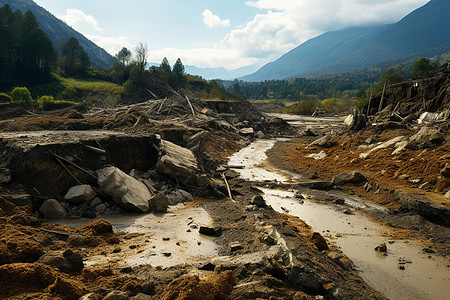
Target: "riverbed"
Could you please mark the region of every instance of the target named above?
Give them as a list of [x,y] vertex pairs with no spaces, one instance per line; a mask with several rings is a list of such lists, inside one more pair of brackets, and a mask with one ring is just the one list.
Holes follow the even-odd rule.
[[[288,191],[264,188],[260,188],[264,193],[264,197],[268,205],[280,212],[289,214],[300,218],[338,247],[351,259],[361,276],[367,283],[387,297],[391,299],[447,299],[450,292],[450,272],[449,263],[444,257],[422,252],[423,246],[417,240],[394,240],[385,238],[388,228],[368,219],[363,212],[365,208],[384,210],[384,208],[354,196],[347,195],[346,201],[348,208],[344,209],[334,205],[319,204],[311,200],[308,194],[301,196],[306,199],[298,200],[292,191]],[[234,170],[243,178],[251,181],[266,182],[293,182],[305,179],[297,175],[293,176],[288,172],[274,168],[267,165],[265,152],[273,146],[277,140],[258,140],[231,156],[229,161],[230,165],[239,167]],[[384,253],[373,250],[377,245],[383,242],[387,244],[388,251]]]

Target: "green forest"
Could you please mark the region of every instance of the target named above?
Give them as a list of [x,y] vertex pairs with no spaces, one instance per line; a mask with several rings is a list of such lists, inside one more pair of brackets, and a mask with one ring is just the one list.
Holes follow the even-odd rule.
[[156,82],[163,82],[177,91],[184,89],[190,90],[195,96],[204,98],[237,99],[232,94],[226,91],[215,81],[207,81],[198,76],[186,74],[184,66],[179,58],[172,67],[165,57],[160,66],[147,69],[148,47],[141,43],[133,52],[125,47],[114,56],[114,65],[108,70],[95,70],[92,66],[88,55],[79,42],[76,37],[71,37],[55,46],[45,32],[40,29],[35,17],[30,10],[23,14],[19,11],[13,12],[9,5],[4,5],[0,10],[0,102],[16,102],[31,109],[44,110],[58,109],[85,102],[89,105],[113,105],[123,102],[128,103],[145,101],[153,96],[150,91],[153,86],[162,84]]

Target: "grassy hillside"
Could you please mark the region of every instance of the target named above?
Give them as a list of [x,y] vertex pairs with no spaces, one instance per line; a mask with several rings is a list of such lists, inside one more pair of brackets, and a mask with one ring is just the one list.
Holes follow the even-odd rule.
[[105,81],[93,79],[86,79],[64,78],[53,74],[53,80],[44,84],[34,86],[29,88],[33,99],[37,99],[42,96],[52,96],[54,99],[71,101],[79,103],[86,103],[90,105],[101,106],[107,106],[114,105],[120,102],[123,88],[117,84]]

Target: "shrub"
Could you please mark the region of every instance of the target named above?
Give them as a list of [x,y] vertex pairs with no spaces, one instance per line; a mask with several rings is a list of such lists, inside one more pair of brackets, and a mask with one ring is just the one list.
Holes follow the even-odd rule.
[[12,100],[10,96],[4,93],[0,93],[0,103],[5,103],[12,102]]
[[39,109],[44,110],[48,106],[50,102],[54,100],[54,97],[52,96],[41,96],[38,100]]
[[45,111],[61,109],[65,108],[70,107],[77,104],[76,102],[70,101],[58,100],[54,100],[54,96],[43,96],[38,99],[39,109]]
[[26,87],[15,87],[11,93],[11,95],[12,101],[18,103],[22,103],[26,105],[27,106],[31,106],[32,102],[32,98],[30,93]]

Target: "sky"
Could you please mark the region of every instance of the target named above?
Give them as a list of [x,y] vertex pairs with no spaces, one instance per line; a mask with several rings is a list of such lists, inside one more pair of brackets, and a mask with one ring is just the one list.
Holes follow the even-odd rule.
[[397,22],[412,11],[426,4],[430,0],[249,0],[119,0],[33,0],[40,5],[113,55],[125,46],[133,52],[139,43],[147,45],[149,57],[148,61],[158,63],[166,56],[172,65],[179,57],[184,64],[204,68],[223,67],[230,70],[251,65],[261,66],[275,59],[309,39],[328,31],[333,31],[349,27],[379,25]]

